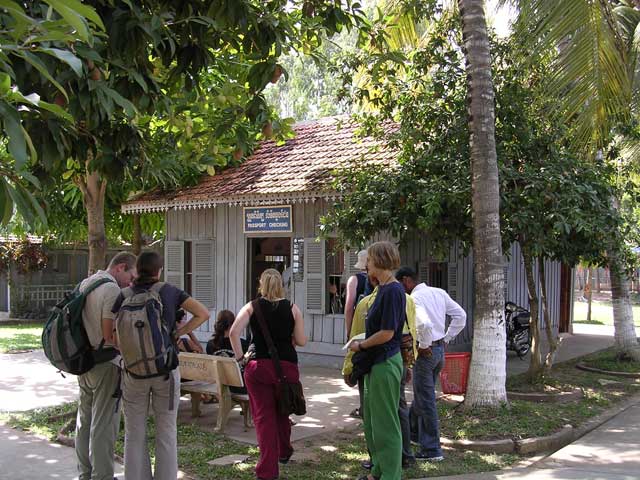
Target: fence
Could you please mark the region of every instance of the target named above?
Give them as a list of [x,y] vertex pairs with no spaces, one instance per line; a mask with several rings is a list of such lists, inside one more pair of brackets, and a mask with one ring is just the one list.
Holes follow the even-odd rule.
[[57,303],[63,297],[64,293],[73,289],[76,286],[72,284],[59,284],[55,285],[21,285],[14,288],[14,295],[12,295],[11,311],[13,316],[23,316],[26,314],[42,316],[45,316],[47,311]]

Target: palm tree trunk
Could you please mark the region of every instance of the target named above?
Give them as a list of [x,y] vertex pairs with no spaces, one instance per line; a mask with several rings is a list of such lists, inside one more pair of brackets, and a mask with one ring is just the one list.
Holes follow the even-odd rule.
[[633,316],[633,312],[630,300],[629,284],[629,280],[620,263],[617,254],[612,252],[608,252],[609,256],[614,325],[614,330],[615,346],[623,353],[631,357],[636,361],[640,361],[640,346],[637,336]]
[[[612,245],[609,249],[607,253],[609,259],[614,325],[614,330],[615,346],[622,353],[632,358],[637,361],[640,361],[640,349],[634,323],[632,306],[631,306],[629,286],[629,279],[624,266],[620,257],[617,245]],[[613,195],[611,201],[613,208],[617,211],[621,208],[618,199]]]
[[491,60],[483,0],[459,0],[461,14],[467,77],[472,181],[472,204],[475,296],[473,351],[468,388],[465,403],[469,408],[482,405],[495,406],[507,401],[505,385],[506,377],[506,346],[504,316],[504,277],[499,214],[499,188],[495,133],[494,91],[491,73]]

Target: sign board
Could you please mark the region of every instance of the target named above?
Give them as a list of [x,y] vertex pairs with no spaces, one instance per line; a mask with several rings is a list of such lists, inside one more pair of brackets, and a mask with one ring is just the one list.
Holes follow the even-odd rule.
[[244,233],[288,233],[292,232],[292,208],[289,204],[284,206],[252,207],[243,207],[243,223]]

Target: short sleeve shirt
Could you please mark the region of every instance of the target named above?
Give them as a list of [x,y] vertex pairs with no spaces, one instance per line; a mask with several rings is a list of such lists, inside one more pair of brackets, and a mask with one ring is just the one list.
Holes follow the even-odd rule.
[[[180,307],[190,296],[189,294],[171,284],[165,283],[165,285],[161,288],[159,293],[163,307],[163,319],[170,332],[175,328],[177,311]],[[149,289],[154,284],[152,283],[136,285],[132,287],[136,294]],[[117,313],[121,306],[124,299],[124,295],[120,294],[113,307],[113,312]]]
[[111,281],[99,286],[91,292],[87,296],[82,314],[84,326],[91,344],[94,349],[98,348],[103,339],[102,322],[103,319],[114,319],[115,315],[112,310],[115,302],[121,291],[114,277],[105,271],[100,270],[80,283],[80,292],[84,291],[93,284],[102,279],[107,279]]
[[392,282],[378,287],[378,293],[374,302],[371,306],[367,314],[366,321],[366,338],[370,337],[381,330],[393,330],[395,335],[386,343],[375,348],[379,351],[374,362],[376,364],[384,361],[396,354],[399,353],[403,329],[407,319],[406,312],[406,297],[404,288],[399,282]]

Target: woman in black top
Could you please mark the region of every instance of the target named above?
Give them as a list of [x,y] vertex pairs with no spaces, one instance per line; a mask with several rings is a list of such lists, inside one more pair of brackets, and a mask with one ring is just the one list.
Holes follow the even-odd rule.
[[[279,414],[276,407],[276,387],[279,381],[267,344],[254,309],[253,303],[248,303],[239,312],[230,330],[230,339],[236,359],[242,362],[243,354],[240,339],[241,332],[250,324],[255,348],[255,359],[250,361],[245,368],[245,382],[249,393],[250,403],[255,425],[260,453],[260,458],[256,467],[257,479],[268,480],[279,478],[279,463],[287,463],[293,452],[290,440],[291,426],[288,416]],[[260,291],[261,297],[257,302],[278,354],[284,376],[290,382],[299,381],[299,374],[295,346],[302,346],[307,342],[301,310],[286,299],[281,275],[276,269],[266,269],[260,277]]]

